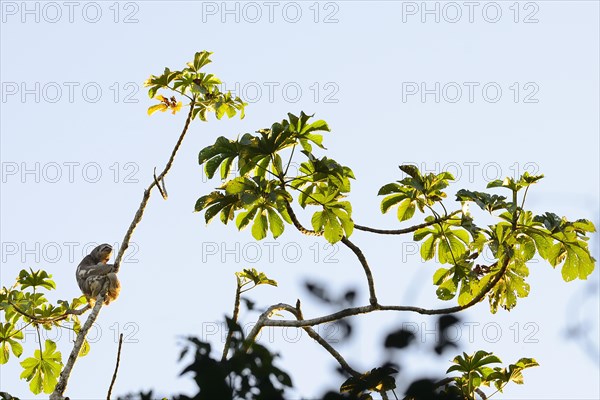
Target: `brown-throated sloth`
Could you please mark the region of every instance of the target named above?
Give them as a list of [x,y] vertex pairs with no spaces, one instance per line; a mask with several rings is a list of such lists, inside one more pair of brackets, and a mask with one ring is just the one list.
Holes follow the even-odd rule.
[[104,303],[107,305],[118,297],[120,290],[120,283],[114,270],[114,264],[107,264],[113,251],[112,246],[106,243],[100,245],[95,248],[86,256],[82,260],[78,266],[76,272],[76,276],[77,282],[81,290],[88,300],[88,303],[93,306],[107,279],[109,283],[108,290]]

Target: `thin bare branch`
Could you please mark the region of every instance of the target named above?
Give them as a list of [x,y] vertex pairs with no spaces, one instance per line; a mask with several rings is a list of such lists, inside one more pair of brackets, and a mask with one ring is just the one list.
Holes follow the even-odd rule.
[[[373,276],[367,261],[364,255],[358,246],[354,245],[351,241],[344,236],[341,241],[345,245],[353,251],[359,260],[364,270],[367,280],[369,290],[370,304],[377,304],[377,298],[375,292],[375,288]],[[286,202],[286,208],[295,227],[303,234],[311,236],[322,236],[324,232],[318,232],[307,229],[301,224],[294,212],[290,204]]]
[[150,196],[151,191],[165,177],[171,168],[176,155],[188,130],[192,118],[192,114],[195,103],[192,100],[187,118],[183,129],[167,163],[163,171],[156,177],[155,175],[152,182],[144,192],[143,198],[133,219],[125,235],[114,263],[115,272],[119,271],[121,261],[124,254],[129,245],[130,240],[133,232],[141,220]]
[[[242,292],[242,287],[240,283],[240,279],[236,276],[237,280],[236,293],[234,303],[234,310],[232,320],[236,324],[238,319],[239,314],[240,302],[240,296]],[[228,332],[223,350],[221,361],[225,361],[226,360],[233,334],[233,331],[229,328]]]
[[[310,327],[303,327],[304,331],[312,338],[331,354],[333,358],[337,361],[344,370],[351,375],[357,377],[361,375],[360,373],[352,368],[338,351],[334,348],[324,339],[315,331]],[[296,307],[297,312],[295,313],[297,320],[304,320],[300,305],[300,300],[297,300]]]
[[[248,335],[244,344],[244,349],[248,349],[256,340],[256,338],[269,319],[271,315],[278,311],[287,311],[296,317],[298,321],[303,321],[303,316],[300,307],[300,302],[297,301],[296,307],[286,304],[281,303],[270,307],[260,315],[256,324]],[[341,354],[328,343],[315,331],[309,326],[303,326],[302,329],[312,338],[331,354],[344,370],[353,376],[360,376],[360,373],[351,367],[346,361]]]
[[107,400],[110,400],[111,395],[114,384],[116,380],[117,375],[120,362],[121,351],[123,339],[123,335],[121,332],[119,339],[119,343],[118,347],[116,363],[115,368],[111,382],[111,383],[108,390],[107,396]]
[[353,251],[359,260],[364,270],[367,279],[369,291],[369,301],[371,305],[376,305],[378,301],[376,296],[375,289],[374,279],[366,258],[359,247],[352,243],[349,239],[344,236],[341,241],[345,245]]

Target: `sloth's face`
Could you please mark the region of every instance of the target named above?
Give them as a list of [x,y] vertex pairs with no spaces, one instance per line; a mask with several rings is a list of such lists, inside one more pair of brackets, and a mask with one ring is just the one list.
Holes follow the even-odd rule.
[[111,246],[107,244],[103,244],[97,248],[98,250],[99,258],[101,262],[107,263],[111,256],[113,251],[112,246]]

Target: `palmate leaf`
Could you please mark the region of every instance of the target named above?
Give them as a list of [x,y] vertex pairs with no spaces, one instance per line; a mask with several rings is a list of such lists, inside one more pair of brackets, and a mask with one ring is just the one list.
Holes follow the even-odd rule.
[[544,177],[544,175],[530,175],[527,171],[517,180],[513,179],[515,178],[507,177],[502,180],[495,180],[488,183],[487,188],[493,188],[502,187],[507,188],[515,192],[517,192],[522,189],[536,183]]
[[440,201],[447,196],[442,190],[448,186],[450,180],[454,179],[451,173],[445,172],[436,175],[431,173],[424,176],[420,173],[417,167],[413,165],[401,165],[400,169],[408,175],[408,177],[396,183],[387,184],[380,188],[378,194],[387,196],[382,200],[381,207],[382,213],[386,213],[392,207],[398,205],[397,217],[400,222],[410,219],[414,214],[416,208],[423,213],[426,206],[431,206],[436,202]]
[[352,208],[350,203],[346,201],[337,202],[335,199],[328,202],[323,201],[323,210],[315,212],[311,220],[312,227],[317,232],[323,232],[323,235],[328,242],[332,244],[336,243],[341,240],[344,236],[348,237],[352,234],[354,227],[354,223],[351,218]]
[[509,262],[504,274],[490,291],[488,295],[491,313],[496,313],[499,306],[508,311],[516,306],[518,298],[523,298],[528,296],[530,289],[530,285],[524,281],[529,274],[529,269],[523,261],[517,258],[513,258]]
[[[318,159],[311,154],[304,152],[308,159],[307,161],[302,163],[299,170],[300,174],[291,182],[291,187],[302,190],[299,201],[304,208],[308,199],[307,193],[311,194],[316,187],[329,192],[335,191],[340,194],[346,193],[350,192],[350,179],[354,179],[354,175],[351,169],[338,163],[335,160],[325,157]],[[303,197],[302,192],[305,192]]]
[[207,224],[218,214],[221,213],[221,220],[225,225],[229,220],[233,220],[235,211],[243,208],[243,204],[238,195],[226,195],[215,191],[198,199],[195,206],[195,211],[199,212],[205,209],[205,220]]
[[582,219],[572,222],[553,213],[547,213],[531,218],[530,213],[524,221],[522,231],[532,239],[541,257],[547,260],[553,267],[560,266],[563,279],[568,282],[578,278],[584,280],[594,271],[596,261],[590,254],[587,242],[589,240],[588,233],[595,232],[595,227],[590,221]]
[[485,192],[471,191],[461,189],[456,193],[457,201],[470,201],[474,202],[483,210],[487,211],[491,213],[496,210],[503,209],[508,207],[505,196],[495,195],[491,195]]
[[258,272],[256,269],[253,268],[249,269],[244,269],[243,271],[235,273],[237,277],[241,279],[243,285],[244,280],[251,281],[257,286],[263,284],[267,284],[273,286],[277,286],[277,282],[274,280],[268,278],[263,272]]
[[24,269],[20,271],[18,279],[18,283],[21,285],[21,289],[25,289],[29,287],[42,287],[46,289],[56,289],[56,283],[51,279],[52,275],[50,275],[45,271],[41,270],[33,271],[30,267],[30,270],[28,271]]
[[453,361],[453,365],[446,372],[457,372],[462,375],[452,378],[445,385],[447,393],[459,394],[461,398],[475,399],[475,390],[482,386],[491,386],[492,384],[501,392],[505,385],[511,381],[519,384],[523,383],[522,370],[539,365],[534,358],[522,358],[514,364],[510,364],[507,368],[488,366],[491,364],[498,364],[502,361],[496,356],[489,352],[480,350],[471,356],[465,353],[461,356],[457,356]]
[[40,350],[35,350],[34,356],[26,359],[20,363],[23,368],[20,378],[30,382],[29,386],[32,393],[37,394],[43,392],[47,394],[52,392],[56,385],[63,364],[61,360],[61,353],[56,350],[56,343],[50,340],[46,340],[44,352],[40,354]]
[[16,340],[23,340],[24,336],[21,330],[16,329],[16,326],[8,322],[3,324],[0,321],[0,365],[5,364],[8,362],[10,356],[9,347],[12,352],[16,357],[20,357],[23,352],[23,346]]
[[[464,228],[460,227],[460,221],[441,221],[442,228],[437,224],[414,231],[413,240],[420,241],[427,238],[421,245],[420,253],[422,258],[426,261],[434,258],[437,252],[438,260],[441,264],[452,263],[464,255],[470,242],[470,235]],[[430,216],[425,219],[428,222],[433,221],[435,217]]]
[[224,137],[219,137],[213,145],[206,147],[199,152],[199,165],[205,164],[205,173],[210,180],[214,175],[214,174],[221,164],[225,162],[226,167],[221,170],[221,179],[225,179],[229,174],[231,163],[239,154],[239,147],[237,143]]
[[194,58],[193,62],[189,62],[187,63],[188,67],[192,69],[196,72],[197,72],[203,67],[208,64],[212,62],[209,57],[214,53],[206,51],[202,51],[200,52],[196,52]]
[[279,189],[277,181],[271,181],[258,177],[251,178],[243,177],[238,177],[228,181],[216,191],[197,200],[195,210],[200,211],[205,210],[205,219],[208,224],[219,212],[221,221],[226,224],[235,217],[237,212],[236,225],[239,231],[252,223],[252,235],[257,241],[265,238],[269,229],[275,239],[284,232],[284,222],[292,223],[285,204],[293,199],[285,190]]
[[[144,87],[149,87],[148,94],[150,98],[155,98],[160,89],[175,91],[174,92],[194,99],[194,107],[192,111],[192,119],[199,117],[202,121],[206,121],[207,112],[214,112],[218,120],[225,115],[231,118],[240,112],[240,119],[244,119],[244,109],[247,104],[238,97],[233,97],[230,92],[224,93],[219,90],[221,80],[212,74],[198,71],[210,62],[210,52],[202,51],[195,54],[193,62],[187,62],[187,68],[172,71],[167,67],[160,76],[152,75],[144,82]],[[161,103],[150,107],[148,111],[149,116],[157,111],[163,111],[172,110],[174,115],[182,106],[181,102],[168,101],[161,96]]]

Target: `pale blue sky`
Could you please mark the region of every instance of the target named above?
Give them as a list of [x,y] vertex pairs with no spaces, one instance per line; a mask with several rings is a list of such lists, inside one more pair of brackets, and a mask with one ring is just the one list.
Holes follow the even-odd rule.
[[[361,305],[368,301],[361,267],[346,248],[333,249],[288,227],[276,244],[272,238],[255,245],[248,231],[238,233],[233,226],[205,225],[202,215],[192,213],[195,200],[219,184],[205,180],[197,163],[197,152],[221,135],[231,137],[263,127],[301,110],[328,121],[334,132],[325,136],[328,155],[353,168],[356,178],[351,195],[356,223],[380,227],[398,227],[394,215],[380,215],[377,188],[400,177],[397,165],[411,161],[430,171],[450,170],[459,178],[449,197],[459,188],[482,189],[489,180],[527,170],[547,175],[528,195],[528,206],[538,214],[550,210],[573,219],[588,218],[598,225],[599,179],[599,57],[597,1],[476,2],[471,8],[463,2],[426,2],[433,14],[424,13],[422,2],[276,2],[226,3],[219,2],[165,1],[47,3],[2,1],[1,49],[2,285],[10,285],[21,268],[42,268],[53,274],[60,292],[51,299],[78,296],[73,272],[89,243],[120,242],[155,168],[162,168],[186,116],[145,115],[150,102],[141,83],[151,74],[159,74],[165,66],[180,68],[199,50],[214,51],[213,62],[207,69],[250,99],[246,119],[193,124],[167,181],[168,202],[154,194],[133,240],[136,251],[121,270],[122,294],[118,301],[102,311],[90,354],[76,363],[67,394],[74,399],[104,398],[114,366],[117,333],[127,336],[114,394],[153,388],[162,394],[194,391],[190,378],[178,378],[178,336],[203,333],[221,350],[220,334],[211,334],[215,322],[231,311],[235,281],[233,272],[252,265],[280,282],[278,288],[260,288],[249,294],[260,306],[303,299],[305,316],[327,313],[302,288],[305,279],[327,281],[334,292],[356,287]],[[591,341],[598,347],[598,271],[586,282],[563,283],[559,271],[542,262],[530,264],[531,295],[511,311],[490,315],[486,303],[461,314],[462,350],[491,350],[507,364],[523,356],[536,358],[542,366],[525,372],[525,386],[508,385],[502,399],[599,399],[598,354],[589,354],[565,336],[565,326],[582,318],[588,322]],[[362,247],[372,266],[382,303],[440,306],[430,279],[437,266],[421,261],[410,238],[380,237],[356,231],[352,240]],[[341,383],[333,360],[304,334],[296,341],[296,331],[274,330],[262,340],[282,355],[280,365],[293,374],[297,397],[316,395]],[[355,368],[369,370],[387,358],[381,351],[383,335],[405,322],[416,323],[422,333],[433,328],[433,320],[413,314],[376,314],[355,319],[355,340],[337,347]],[[417,350],[398,359],[407,366],[398,379],[400,385],[425,373],[444,373],[455,353],[430,360]],[[22,398],[33,398],[14,358],[0,369],[0,388]],[[65,330],[57,341],[65,359],[71,346]],[[26,355],[36,347],[34,331],[27,333]],[[594,255],[598,258],[598,235],[590,240]],[[256,314],[242,313],[244,324],[256,320]],[[595,290],[582,305],[576,296]],[[308,225],[309,213],[300,216]],[[432,334],[423,338],[431,346]]]

